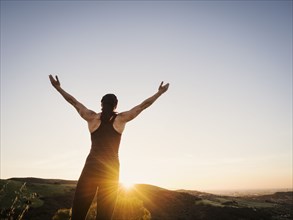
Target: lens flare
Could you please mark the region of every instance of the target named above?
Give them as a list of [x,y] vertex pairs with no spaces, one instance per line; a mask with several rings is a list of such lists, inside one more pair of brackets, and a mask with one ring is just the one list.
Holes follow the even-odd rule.
[[129,190],[133,188],[134,187],[134,183],[128,181],[124,181],[121,183],[124,189]]

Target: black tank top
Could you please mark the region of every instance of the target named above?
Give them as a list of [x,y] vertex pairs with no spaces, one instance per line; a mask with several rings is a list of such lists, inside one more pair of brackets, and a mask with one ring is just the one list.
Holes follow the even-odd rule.
[[108,121],[101,121],[100,125],[95,131],[91,133],[91,142],[92,140],[91,153],[89,154],[94,154],[94,156],[98,159],[102,159],[113,160],[118,159],[118,152],[121,138],[121,134],[116,131],[113,126],[113,123],[117,115],[115,115]]

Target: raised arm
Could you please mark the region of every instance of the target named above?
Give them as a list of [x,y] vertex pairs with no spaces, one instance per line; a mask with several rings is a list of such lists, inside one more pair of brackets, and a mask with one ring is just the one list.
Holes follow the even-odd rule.
[[158,89],[158,90],[154,95],[150,97],[145,100],[140,104],[131,109],[131,110],[123,112],[119,114],[119,119],[123,124],[123,122],[125,123],[135,118],[144,110],[150,106],[164,93],[168,90],[169,84],[170,83],[168,83],[164,85],[162,81]]
[[89,122],[90,121],[95,117],[96,113],[93,111],[86,108],[83,104],[78,101],[71,95],[61,88],[61,85],[57,75],[55,80],[52,75],[49,75],[49,78],[53,87],[63,96],[65,100],[71,104],[78,112],[82,118]]

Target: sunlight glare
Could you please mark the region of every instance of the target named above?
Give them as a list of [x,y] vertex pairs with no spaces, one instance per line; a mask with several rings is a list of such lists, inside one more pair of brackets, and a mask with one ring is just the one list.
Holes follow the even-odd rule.
[[134,183],[127,181],[125,181],[121,183],[124,189],[129,190],[133,188],[134,187]]

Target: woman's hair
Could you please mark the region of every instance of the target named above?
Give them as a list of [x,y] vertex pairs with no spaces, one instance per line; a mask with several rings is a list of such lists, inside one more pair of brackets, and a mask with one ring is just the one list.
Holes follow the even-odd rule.
[[113,94],[107,94],[103,96],[101,101],[102,103],[102,107],[101,120],[104,121],[109,121],[111,117],[115,114],[114,110],[116,107],[118,103],[118,101],[117,97]]

